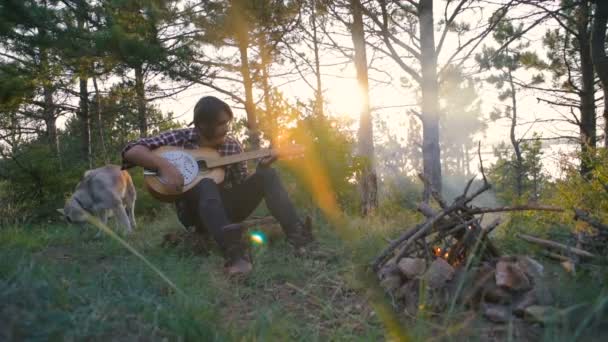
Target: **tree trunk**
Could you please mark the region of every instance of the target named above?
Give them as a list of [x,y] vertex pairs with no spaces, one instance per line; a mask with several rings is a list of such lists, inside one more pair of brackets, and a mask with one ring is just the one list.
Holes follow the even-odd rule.
[[135,87],[137,98],[138,122],[139,124],[140,136],[143,137],[147,136],[148,130],[148,126],[146,108],[145,87],[144,83],[144,79],[143,64],[139,64],[134,68],[135,72]]
[[253,84],[250,73],[248,56],[249,34],[247,31],[247,27],[244,23],[236,38],[239,50],[241,62],[241,73],[245,90],[245,107],[247,115],[247,123],[250,141],[252,149],[258,149],[260,146],[260,142],[255,105],[253,98]]
[[278,131],[277,127],[278,127],[277,119],[274,115],[274,111],[272,107],[271,94],[271,89],[269,79],[269,68],[271,57],[265,37],[263,32],[261,35],[259,50],[260,48],[262,75],[261,79],[264,97],[264,101],[266,113],[266,118],[268,125],[268,135],[272,146],[276,143]]
[[95,75],[95,70],[94,65],[92,69],[93,71],[93,85],[94,85],[96,101],[95,100],[96,108],[96,113],[98,129],[100,141],[101,148],[105,164],[109,164],[109,160],[106,146],[105,141],[103,125],[103,122],[101,114],[101,99],[99,90],[97,82],[97,78]]
[[317,87],[315,93],[315,106],[316,111],[319,116],[324,117],[324,109],[322,89],[322,85],[320,69],[319,46],[319,42],[317,38],[316,6],[316,0],[312,0],[312,9],[311,13],[312,19],[313,46],[315,67],[315,72]]
[[[43,117],[45,122],[47,137],[47,142],[51,153],[58,158],[60,169],[62,164],[61,160],[57,130],[55,111],[55,106],[53,98],[54,90],[51,84],[44,82],[43,85],[43,92],[44,100]],[[47,73],[50,69],[47,48],[40,47],[40,62],[42,69]],[[38,34],[42,37],[46,37],[46,31],[42,28]]]
[[59,147],[55,114],[53,96],[53,90],[50,85],[44,85],[43,88],[44,98],[44,102],[43,115],[46,127],[48,145],[51,151],[55,156],[59,157]]
[[88,87],[88,79],[82,69],[81,74],[79,82],[80,88],[80,102],[79,117],[81,121],[82,127],[82,152],[88,163],[89,168],[93,168],[93,161],[91,147],[91,123],[89,110]]
[[594,93],[594,74],[591,53],[589,25],[589,20],[590,16],[589,5],[587,1],[582,1],[576,15],[577,19],[576,25],[579,38],[579,48],[582,79],[581,80],[581,90],[579,94],[581,101],[579,109],[581,113],[580,125],[581,145],[581,162],[580,173],[586,177],[592,169],[592,161],[596,144],[596,123]]
[[363,102],[363,107],[360,116],[360,125],[358,135],[358,154],[365,160],[360,181],[362,204],[361,210],[363,216],[369,215],[376,209],[378,204],[377,197],[377,179],[375,169],[373,134],[373,125],[369,103],[369,93],[367,61],[361,4],[359,0],[351,0],[353,14],[352,37],[355,51],[354,60],[357,73],[357,80],[362,90]]
[[[80,101],[79,116],[82,126],[82,153],[88,162],[90,170],[93,166],[93,159],[91,147],[91,123],[89,109],[88,77],[89,73],[88,68],[84,62],[80,62],[79,70],[79,91]],[[78,29],[83,33],[85,29],[86,19],[86,9],[83,2],[77,4],[77,21]]]
[[[437,59],[434,40],[433,0],[420,0],[419,5],[420,38],[421,50],[422,86],[422,106],[423,142],[422,146],[423,158],[423,169],[425,177],[429,180],[431,186],[435,189],[440,192],[442,187],[441,180],[441,161],[439,141],[439,117],[438,94],[437,67]],[[424,195],[423,197],[426,202],[430,197],[430,188],[425,184]]]
[[608,22],[608,2],[606,1],[597,0],[596,3],[595,17],[592,29],[592,35],[591,50],[594,67],[597,74],[602,84],[604,100],[604,108],[603,112],[604,122],[604,147],[608,148],[608,58],[605,47],[606,41],[606,30]]
[[516,138],[515,131],[517,124],[517,106],[516,91],[512,75],[512,70],[508,68],[508,76],[509,84],[511,89],[512,111],[511,115],[510,140],[513,147],[516,159],[515,163],[516,189],[516,193],[519,200],[523,194],[523,186],[524,170],[523,159],[520,147],[520,141]]

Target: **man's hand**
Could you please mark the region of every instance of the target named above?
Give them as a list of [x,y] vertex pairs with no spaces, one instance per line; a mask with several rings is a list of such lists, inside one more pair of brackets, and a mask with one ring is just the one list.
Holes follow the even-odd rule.
[[270,156],[265,157],[260,160],[259,164],[263,167],[267,167],[269,166],[277,160],[279,156],[277,152],[273,150],[272,149]]
[[168,188],[179,192],[183,189],[184,183],[184,179],[181,173],[175,166],[168,162],[161,165],[158,169],[159,176],[162,182],[166,184]]

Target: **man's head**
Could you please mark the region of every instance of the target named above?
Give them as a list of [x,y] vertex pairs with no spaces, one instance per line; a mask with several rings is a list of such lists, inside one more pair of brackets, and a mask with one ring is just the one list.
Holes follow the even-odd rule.
[[228,104],[213,96],[205,96],[198,101],[194,109],[194,114],[193,123],[205,141],[211,145],[218,145],[223,143],[226,135],[228,132],[228,125],[234,116]]

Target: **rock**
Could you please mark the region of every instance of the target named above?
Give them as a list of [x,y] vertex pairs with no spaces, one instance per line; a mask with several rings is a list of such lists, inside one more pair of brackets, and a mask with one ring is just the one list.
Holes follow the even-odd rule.
[[[405,303],[405,307],[404,311],[408,314],[412,315],[416,315],[418,311],[419,305],[419,301],[420,279],[415,279],[410,281],[405,284],[403,289],[404,297],[403,299]],[[402,288],[398,289],[401,290]]]
[[508,308],[504,306],[500,305],[492,304],[484,304],[482,308],[482,313],[484,317],[493,322],[498,323],[505,323],[511,319],[511,314]]
[[401,277],[397,275],[389,275],[380,282],[380,286],[386,290],[384,291],[386,291],[392,294],[396,290],[402,285]]
[[487,302],[494,303],[504,304],[512,302],[512,296],[510,292],[501,287],[497,286],[493,281],[487,284],[483,294],[483,300]]
[[402,274],[406,276],[408,279],[412,279],[423,274],[426,269],[426,263],[424,259],[416,258],[403,258],[398,262],[398,267]]
[[411,289],[407,282],[404,284],[395,291],[394,296],[395,298],[400,300],[406,298]]
[[544,267],[541,263],[534,259],[528,256],[520,256],[517,261],[517,265],[530,277],[536,280],[544,276]]
[[396,275],[398,275],[399,271],[399,269],[396,264],[392,263],[391,264],[387,264],[382,267],[377,273],[379,280],[383,280],[389,276]]
[[529,322],[546,324],[553,323],[557,322],[561,316],[560,312],[557,308],[549,306],[532,305],[527,307],[524,311],[524,319]]
[[496,285],[508,289],[508,290],[521,291],[529,290],[531,287],[531,283],[529,279],[526,275],[516,263],[500,260],[496,265],[496,272],[495,277]]
[[439,288],[443,286],[447,281],[451,280],[454,276],[455,271],[453,267],[442,258],[437,258],[431,264],[429,268],[424,275],[428,285],[433,288]]
[[527,307],[539,304],[537,293],[535,289],[532,289],[524,294],[515,304],[513,308],[513,312],[516,316],[520,317],[524,317],[525,310]]

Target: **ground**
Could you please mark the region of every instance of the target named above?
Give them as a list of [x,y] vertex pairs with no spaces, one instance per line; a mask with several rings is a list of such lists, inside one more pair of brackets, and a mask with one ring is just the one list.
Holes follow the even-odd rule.
[[[128,250],[104,234],[98,236],[93,226],[84,231],[62,223],[12,226],[0,228],[0,340],[122,340],[268,341],[372,341],[390,339],[396,336],[413,340],[519,340],[517,324],[490,328],[477,314],[464,310],[456,310],[447,317],[431,317],[425,314],[415,317],[390,313],[390,299],[375,291],[364,273],[365,267],[387,240],[397,235],[401,226],[411,226],[412,217],[392,217],[391,221],[350,219],[344,227],[333,227],[316,217],[315,232],[319,241],[318,253],[310,257],[297,257],[280,236],[264,246],[254,248],[254,273],[244,281],[229,280],[222,272],[222,259],[215,250],[207,256],[196,255],[181,247],[161,247],[164,234],[179,230],[180,226],[171,210],[164,210],[153,219],[142,218],[137,232],[126,240],[177,285],[181,292],[177,292]],[[532,340],[566,341],[592,337],[603,340],[594,317],[602,314],[608,297],[594,289],[606,287],[569,276],[558,269],[552,270],[561,308],[581,301],[582,288],[588,288],[586,304],[592,309],[579,315],[581,319],[569,327],[536,327]],[[592,301],[599,293],[602,303]]]

